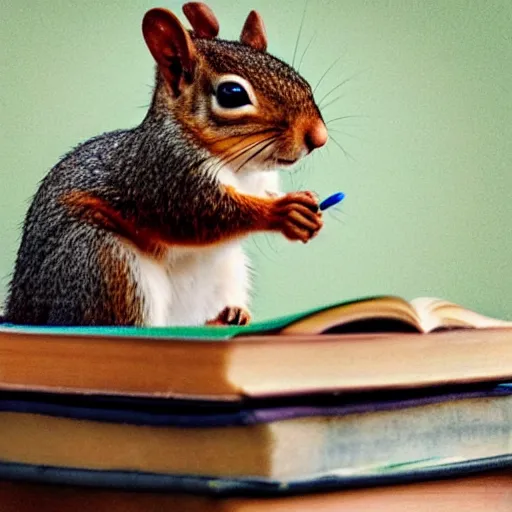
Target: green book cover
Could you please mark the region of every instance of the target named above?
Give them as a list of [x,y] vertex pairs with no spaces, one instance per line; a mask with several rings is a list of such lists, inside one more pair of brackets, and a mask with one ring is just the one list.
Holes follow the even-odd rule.
[[157,338],[203,340],[225,340],[241,336],[276,333],[297,321],[313,315],[321,311],[335,307],[338,307],[368,300],[374,300],[378,297],[367,297],[339,303],[335,303],[292,314],[278,317],[264,321],[252,323],[246,326],[200,326],[194,327],[190,326],[168,327],[119,327],[115,326],[87,327],[62,327],[17,325],[6,323],[0,325],[0,332],[25,333],[29,334],[64,335],[116,337]]

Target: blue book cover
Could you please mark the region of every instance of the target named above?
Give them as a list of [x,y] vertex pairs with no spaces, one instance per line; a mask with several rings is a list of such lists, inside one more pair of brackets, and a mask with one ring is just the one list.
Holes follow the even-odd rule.
[[346,394],[306,395],[273,399],[249,399],[244,402],[223,402],[157,398],[66,394],[17,391],[0,391],[0,412],[13,412],[43,415],[82,420],[138,425],[183,427],[188,428],[252,425],[315,416],[330,417],[381,411],[390,411],[460,400],[484,397],[492,398],[512,395],[512,384],[504,383],[473,384],[420,389],[407,389],[388,392],[381,392]]
[[0,479],[52,484],[114,489],[162,492],[182,492],[223,497],[245,496],[249,497],[280,496],[347,489],[399,484],[460,477],[512,469],[512,454],[496,457],[467,461],[422,460],[400,465],[383,466],[360,474],[338,474],[334,473],[306,479],[287,481],[264,479],[218,478],[183,475],[166,475],[150,473],[126,471],[102,471],[0,462]]

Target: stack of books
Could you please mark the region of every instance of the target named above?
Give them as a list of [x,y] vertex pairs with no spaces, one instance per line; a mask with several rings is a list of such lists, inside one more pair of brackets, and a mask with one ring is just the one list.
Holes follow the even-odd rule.
[[437,510],[435,502],[474,511],[512,510],[512,323],[486,317],[440,299],[419,299],[409,303],[397,297],[381,296],[339,304],[246,327],[164,328],[40,328],[4,324],[0,328],[0,508],[1,512],[119,511],[278,511]]

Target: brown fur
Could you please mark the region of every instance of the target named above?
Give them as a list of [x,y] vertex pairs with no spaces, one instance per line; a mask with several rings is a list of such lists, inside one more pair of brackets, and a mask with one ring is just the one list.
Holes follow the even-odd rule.
[[96,197],[92,193],[76,190],[66,194],[61,198],[61,202],[67,207],[70,214],[94,225],[104,229],[130,242],[143,252],[156,256],[162,252],[164,241],[159,238],[156,232],[146,229],[140,229],[135,218],[123,218],[122,213],[115,209],[106,201]]
[[[123,259],[118,257],[111,251],[103,249],[99,259],[102,267],[106,290],[106,294],[109,298],[109,303],[113,316],[112,323],[115,325],[128,325],[143,326],[143,309],[144,305],[137,296],[135,284],[131,278],[127,262]],[[91,319],[94,318],[94,312],[91,312]]]

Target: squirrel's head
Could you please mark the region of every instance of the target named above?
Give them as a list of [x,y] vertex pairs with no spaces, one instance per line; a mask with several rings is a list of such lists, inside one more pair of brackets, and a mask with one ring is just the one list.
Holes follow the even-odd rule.
[[216,17],[206,5],[201,3],[186,3],[182,10],[194,29],[188,31],[171,11],[158,8],[147,11],[142,26],[144,38],[157,64],[157,93],[159,97],[158,109],[169,112],[197,142],[236,170],[249,167],[263,169],[290,165],[327,142],[327,129],[314,99],[310,84],[290,66],[266,52],[267,38],[261,17],[254,10],[249,14],[242,29],[239,41],[227,41],[217,38],[219,27]]

